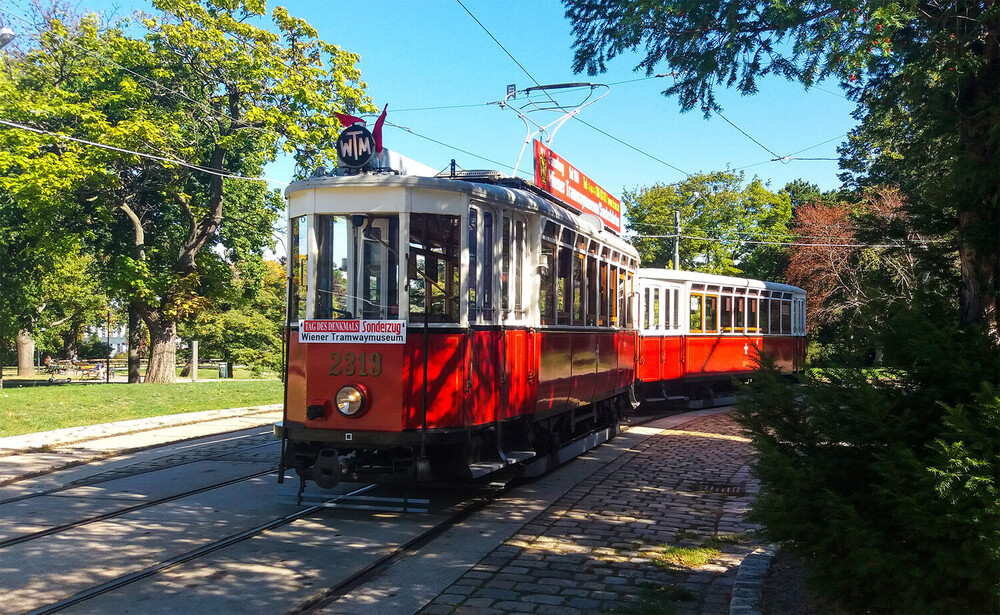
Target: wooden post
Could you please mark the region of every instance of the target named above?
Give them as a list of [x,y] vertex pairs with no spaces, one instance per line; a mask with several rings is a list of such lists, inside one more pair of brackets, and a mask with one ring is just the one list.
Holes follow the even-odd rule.
[[196,382],[198,379],[198,366],[199,362],[198,349],[198,340],[191,340],[191,353],[192,369],[191,376],[192,382]]

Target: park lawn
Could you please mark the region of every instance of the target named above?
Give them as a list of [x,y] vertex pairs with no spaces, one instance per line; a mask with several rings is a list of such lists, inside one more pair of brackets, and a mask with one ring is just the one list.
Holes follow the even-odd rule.
[[0,389],[0,437],[125,420],[208,410],[247,407],[279,403],[283,400],[283,384],[280,380],[252,381],[215,381],[206,382],[165,384],[74,384]]

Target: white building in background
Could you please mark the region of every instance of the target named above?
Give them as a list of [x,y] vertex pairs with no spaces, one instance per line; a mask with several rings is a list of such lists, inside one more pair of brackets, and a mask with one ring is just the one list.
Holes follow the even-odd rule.
[[123,324],[111,329],[109,339],[108,334],[108,328],[105,326],[88,326],[86,329],[86,338],[96,338],[103,343],[110,343],[113,356],[127,351],[127,327]]

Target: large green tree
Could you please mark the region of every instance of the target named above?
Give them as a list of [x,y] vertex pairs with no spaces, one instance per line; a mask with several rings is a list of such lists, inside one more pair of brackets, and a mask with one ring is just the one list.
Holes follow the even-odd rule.
[[[90,156],[94,151],[77,144],[7,124],[0,127],[0,300],[0,338],[16,340],[19,375],[33,375],[33,352],[36,338],[44,331],[51,337],[68,323],[88,323],[90,317],[106,308],[107,301],[96,282],[94,260],[85,250],[93,236],[89,205],[75,198],[75,189],[94,180],[101,172]],[[31,58],[16,51],[0,55],[0,119],[16,124],[38,125],[39,118],[48,128],[86,131],[90,115],[89,106],[76,95],[58,86],[44,93],[27,84],[38,84],[42,70]],[[76,53],[56,54],[48,60],[62,69],[52,74],[57,85],[65,82],[68,72],[83,69],[85,49]],[[77,24],[84,36],[95,32],[92,21]],[[67,35],[65,28],[58,35]]]
[[927,231],[952,233],[960,260],[960,322],[985,327],[996,340],[998,292],[1000,288],[1000,123],[1000,7],[996,2],[937,2],[918,0],[773,1],[721,0],[564,0],[576,39],[574,69],[592,74],[604,71],[609,60],[625,52],[643,48],[646,54],[636,68],[652,76],[665,62],[676,80],[663,94],[676,95],[683,111],[698,107],[707,115],[720,109],[715,95],[717,87],[734,87],[744,94],[757,93],[759,78],[772,74],[800,81],[806,88],[827,78],[837,79],[859,105],[857,115],[862,124],[852,135],[846,156],[857,176],[899,184],[918,221],[934,226]]
[[[77,137],[119,148],[116,152],[45,135],[39,139],[87,159],[77,166],[93,170],[87,181],[63,187],[64,217],[96,227],[91,245],[103,265],[108,288],[144,321],[150,336],[150,360],[146,382],[173,381],[176,323],[202,310],[238,271],[244,277],[263,274],[262,251],[271,241],[271,228],[282,206],[280,196],[260,183],[241,178],[259,176],[264,166],[282,151],[294,156],[300,176],[330,156],[338,125],[333,111],[370,108],[355,66],[357,56],[318,39],[315,30],[280,7],[273,11],[271,30],[250,25],[267,13],[263,2],[160,0],[153,4],[159,12],[141,19],[145,34],[135,39],[122,29],[104,28],[92,17],[68,27],[58,18],[47,19],[36,48],[20,59],[33,73],[15,84],[24,112],[20,122],[34,129]],[[42,146],[22,152],[20,168],[27,169],[45,154]],[[33,113],[28,99],[54,99],[50,113]],[[124,149],[156,154],[156,159],[125,153]],[[76,122],[53,121],[68,116],[79,118]],[[46,178],[28,177],[37,185]],[[70,110],[62,98],[77,106]]]
[[260,374],[263,370],[280,371],[283,361],[281,332],[286,299],[286,275],[284,267],[275,261],[264,261],[265,275],[259,281],[256,276],[245,279],[240,277],[227,298],[218,300],[212,306],[181,326],[180,333],[188,339],[200,341],[200,357],[223,359],[229,366],[230,377],[236,364],[246,365],[252,372]]
[[674,211],[679,212],[681,221],[680,256],[680,269],[730,275],[741,275],[774,280],[781,276],[780,249],[773,244],[787,238],[787,225],[791,217],[791,200],[784,192],[772,192],[756,177],[745,186],[743,173],[727,171],[695,174],[676,184],[651,186],[625,192],[623,199],[629,232],[645,267],[673,267],[673,245]]

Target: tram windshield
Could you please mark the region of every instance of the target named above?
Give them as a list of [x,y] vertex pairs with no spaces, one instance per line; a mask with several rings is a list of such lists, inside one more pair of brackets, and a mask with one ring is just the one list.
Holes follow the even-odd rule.
[[315,318],[324,319],[356,318],[371,319],[395,319],[399,317],[398,298],[398,274],[399,260],[397,251],[399,227],[398,216],[360,215],[317,215],[315,219],[318,253],[316,289]]

